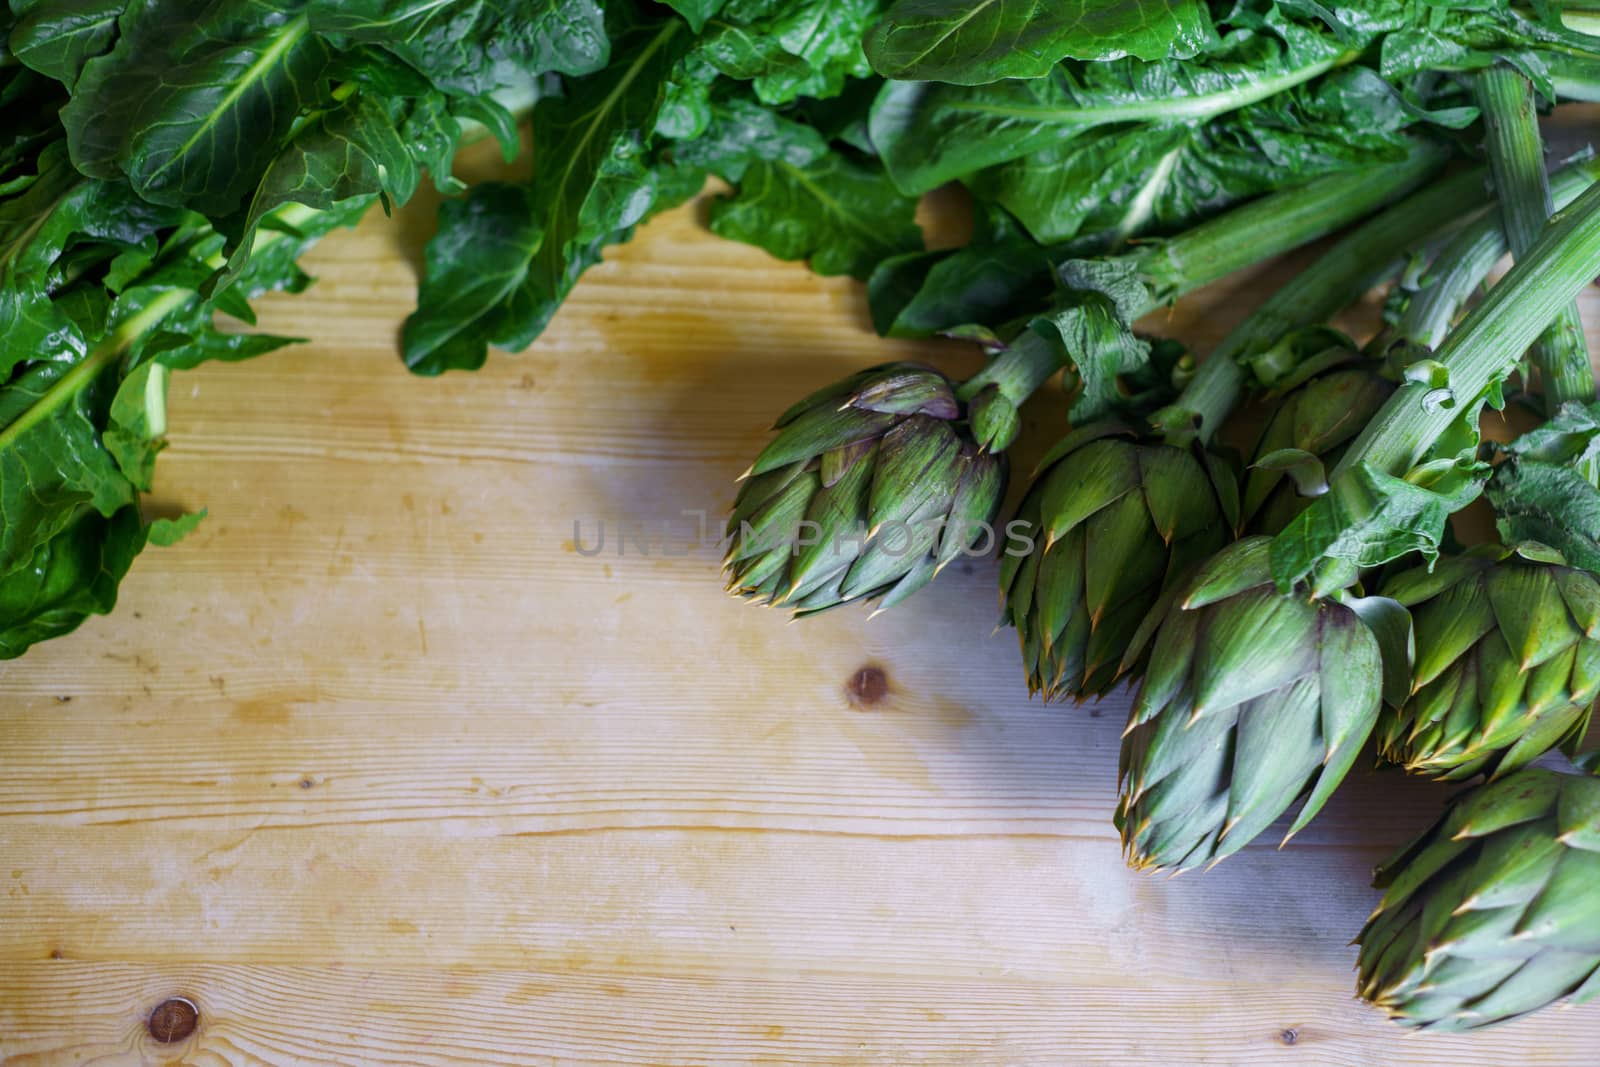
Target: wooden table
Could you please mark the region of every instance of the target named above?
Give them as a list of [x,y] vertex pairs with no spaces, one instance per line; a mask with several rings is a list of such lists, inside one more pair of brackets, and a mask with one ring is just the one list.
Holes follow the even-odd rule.
[[[992,563],[954,568],[908,606],[873,620],[851,609],[798,625],[723,595],[714,551],[616,555],[618,522],[670,520],[680,545],[690,530],[681,510],[721,511],[774,414],[800,394],[874,360],[921,356],[962,371],[976,362],[964,347],[883,342],[868,331],[861,289],[704,234],[692,206],[662,217],[588,276],[533,350],[435,381],[410,377],[394,355],[432,205],[326,239],[309,260],[323,281],[303,296],[265,301],[262,327],[314,339],[266,360],[178,375],[156,503],[211,510],[196,536],[138,562],[116,614],[0,667],[7,699],[0,723],[0,1061],[9,1067],[67,1064],[1340,1064],[1570,1064],[1594,1062],[1600,1006],[1557,1013],[1476,1037],[1409,1038],[1353,999],[1353,936],[1375,901],[1368,870],[1438,810],[1444,789],[1360,767],[1325,813],[1282,854],[1264,839],[1212,872],[1170,880],[1125,870],[1110,821],[1125,696],[1083,709],[1028,701],[1012,635],[991,635],[997,604]],[[1202,343],[1215,339],[1263,287],[1238,278],[1181,304],[1169,326]],[[195,1034],[162,1046],[147,1031],[151,1009],[176,996],[199,1007]],[[1022,464],[1049,442],[1054,417],[1032,414]],[[603,519],[612,532],[603,556],[577,554],[573,520],[590,546]]]

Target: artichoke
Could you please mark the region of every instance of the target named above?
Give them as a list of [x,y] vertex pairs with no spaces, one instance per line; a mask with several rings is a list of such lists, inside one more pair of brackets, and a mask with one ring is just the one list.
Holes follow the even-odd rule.
[[1600,780],[1586,774],[1568,774],[1528,767],[1463,795],[1431,828],[1377,870],[1376,884],[1386,894],[1359,936],[1359,995],[1384,1009],[1403,1026],[1438,1031],[1470,1030],[1510,1020],[1566,997],[1580,1003],[1600,992],[1600,805]]
[[1236,852],[1303,797],[1291,836],[1314,816],[1349,769],[1377,718],[1382,680],[1378,641],[1355,611],[1337,598],[1317,596],[1304,583],[1281,593],[1270,578],[1267,537],[1239,540],[1213,557],[1152,612],[1128,653],[1134,657],[1153,634],[1153,647],[1124,737],[1120,765],[1122,792],[1116,819],[1130,865],[1141,868],[1193,868]]
[[1483,771],[1499,776],[1522,766],[1557,745],[1580,741],[1600,686],[1600,583],[1588,573],[1554,562],[1560,557],[1534,558],[1496,547],[1475,550],[1436,564],[1432,572],[1420,567],[1395,576],[1380,591],[1412,609],[1415,649],[1411,694],[1400,706],[1383,712],[1377,732],[1380,755],[1410,770],[1449,780],[1464,779]]
[[1109,422],[1069,435],[1045,459],[1018,512],[1017,542],[1030,550],[1006,552],[1000,576],[1004,607],[1001,621],[1017,628],[1031,691],[1042,692],[1047,700],[1062,695],[1081,697],[1104,694],[1120,677],[1122,657],[1138,627],[1168,583],[1220,548],[1230,537],[1231,476],[1224,473],[1222,490],[1196,450],[1133,439]]
[[1006,485],[1003,457],[995,453],[1015,432],[1016,410],[991,387],[964,406],[950,380],[933,368],[898,362],[861,371],[797,403],[776,420],[777,433],[745,475],[727,526],[726,570],[731,593],[761,602],[786,605],[802,616],[860,598],[878,598],[885,609],[927,584],[939,569],[981,542],[993,543],[992,523]]
[[1264,425],[1255,446],[1253,462],[1243,488],[1242,511],[1252,531],[1271,534],[1279,532],[1303,509],[1310,495],[1326,490],[1325,471],[1335,465],[1344,451],[1393,392],[1394,384],[1369,367],[1355,366],[1328,371],[1297,385],[1284,395]]

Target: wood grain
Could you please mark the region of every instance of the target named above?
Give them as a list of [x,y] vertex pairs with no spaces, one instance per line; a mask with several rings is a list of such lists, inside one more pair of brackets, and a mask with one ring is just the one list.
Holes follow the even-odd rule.
[[[1262,841],[1207,875],[1154,879],[1124,869],[1109,820],[1124,697],[1087,709],[1029,703],[1011,636],[995,634],[994,565],[955,567],[914,603],[875,620],[848,609],[798,626],[722,595],[713,550],[686,548],[694,511],[718,514],[773,415],[797,395],[872,361],[913,357],[963,371],[977,360],[964,346],[883,342],[868,331],[861,288],[705,235],[692,205],[657,220],[585,278],[546,336],[523,356],[497,356],[477,375],[413,379],[394,357],[430,205],[329,238],[310,257],[322,281],[304,296],[266,301],[261,326],[314,340],[266,360],[179,375],[157,503],[211,510],[195,537],[139,561],[116,614],[0,667],[8,699],[0,721],[0,1061],[9,1067],[78,1064],[938,1063],[943,1064],[1572,1064],[1592,1061],[1600,1009],[1568,1010],[1470,1039],[1407,1039],[1352,999],[1352,937],[1372,903],[1370,865],[1426,822],[1446,793],[1427,784],[1362,769],[1286,853]],[[1151,324],[1207,347],[1258,298],[1275,266],[1197,294]],[[151,1009],[175,995],[200,1007],[195,1036],[163,1047],[144,1028]],[[1025,470],[1061,424],[1048,402],[1031,407],[1018,466]],[[617,553],[614,531],[625,522],[653,522],[655,551]],[[863,701],[849,683],[867,665],[888,679],[881,700]],[[580,555],[603,519],[614,533],[603,554]]]

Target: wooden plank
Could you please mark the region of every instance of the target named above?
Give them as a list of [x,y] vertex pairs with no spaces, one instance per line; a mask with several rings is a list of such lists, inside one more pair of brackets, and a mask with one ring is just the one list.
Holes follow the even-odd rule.
[[[125,964],[40,963],[0,967],[0,981],[26,991],[0,1007],[11,1050],[7,1067],[174,1062],[216,1065],[342,1064],[430,1067],[583,1063],[685,1065],[1067,1063],[1091,1067],[1145,1063],[1250,1067],[1304,1062],[1330,1067],[1369,1067],[1374,1063],[1449,1063],[1457,1067],[1496,1067],[1509,1061],[1536,1067],[1588,1062],[1591,1050],[1560,1029],[1527,1046],[1509,1030],[1477,1038],[1374,1039],[1365,1010],[1338,993],[1289,991],[1256,981],[1238,982],[1227,1009],[1212,1002],[1208,990],[1177,986],[1069,988],[931,976],[888,982],[843,976],[814,978],[773,975],[733,981],[521,971],[390,971],[332,967],[203,966],[178,968]],[[199,1030],[186,1041],[160,1046],[144,1027],[151,1006],[175,995],[191,997],[201,1012]],[[71,1031],[52,1023],[65,1011],[84,1021]]]
[[[861,288],[705,235],[691,206],[660,218],[586,277],[547,335],[525,356],[496,356],[481,373],[418,381],[393,356],[430,208],[422,203],[391,224],[376,214],[313,252],[321,283],[304,295],[265,302],[263,328],[317,339],[263,361],[178,375],[157,502],[212,510],[195,537],[139,561],[116,614],[0,667],[8,698],[0,730],[0,1063],[1111,1063],[1574,1063],[1600,1038],[1600,1008],[1561,1012],[1473,1039],[1409,1041],[1351,998],[1352,935],[1373,903],[1367,869],[1438,810],[1444,789],[1362,769],[1286,854],[1263,841],[1207,875],[1156,879],[1123,868],[1110,822],[1123,696],[1089,709],[1028,702],[1012,637],[995,634],[994,564],[955,567],[907,608],[871,621],[849,609],[798,626],[721,594],[714,551],[581,556],[573,522],[670,521],[678,543],[691,532],[684,508],[718,514],[775,413],[802,392],[875,360],[922,357],[961,373],[977,361],[963,346],[882,342],[868,332]],[[1202,292],[1149,324],[1207,347],[1259,297],[1277,266]],[[181,993],[203,1009],[192,1042],[163,1050],[140,1032],[153,1005]],[[1016,468],[1024,472],[1061,426],[1059,409],[1031,406]],[[868,665],[886,673],[885,698],[864,703],[850,681]]]

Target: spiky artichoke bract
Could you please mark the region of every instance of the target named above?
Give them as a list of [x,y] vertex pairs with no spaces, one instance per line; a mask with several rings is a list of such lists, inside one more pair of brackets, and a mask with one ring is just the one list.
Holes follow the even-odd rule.
[[1007,554],[1002,562],[1003,621],[1017,628],[1031,689],[1047,697],[1101,695],[1113,686],[1121,674],[1120,662],[1132,636],[1167,584],[1225,544],[1232,530],[1210,473],[1193,451],[1116,435],[1119,428],[1105,425],[1070,435],[1045,459],[1017,514],[1027,526],[1032,551]]
[[936,369],[899,362],[862,371],[801,401],[777,419],[778,434],[756,459],[740,489],[726,530],[730,541],[725,563],[730,591],[758,602],[787,605],[798,614],[809,614],[853,600],[877,597],[884,608],[903,600],[970,547],[992,540],[992,523],[1006,483],[1003,459],[974,440],[952,383]]
[[1484,771],[1501,775],[1524,765],[1555,746],[1580,741],[1600,686],[1600,582],[1585,571],[1492,548],[1474,551],[1436,564],[1431,575],[1424,567],[1402,573],[1386,583],[1381,591],[1412,610],[1415,646],[1412,693],[1400,707],[1383,711],[1377,733],[1381,755],[1413,771],[1456,781]]
[[1579,1002],[1600,993],[1600,806],[1600,778],[1527,768],[1465,794],[1434,826],[1377,870],[1376,885],[1387,893],[1359,936],[1359,993],[1405,1026],[1440,1031],[1468,1030],[1507,1021],[1569,996]]
[[1255,447],[1253,461],[1244,486],[1242,510],[1254,532],[1279,533],[1306,505],[1308,492],[1321,488],[1303,483],[1309,473],[1303,467],[1296,469],[1295,459],[1302,456],[1307,466],[1314,464],[1317,478],[1333,465],[1393,391],[1395,385],[1368,367],[1345,367],[1313,377],[1285,394],[1264,426]]
[[1124,736],[1120,769],[1122,795],[1116,819],[1130,864],[1143,868],[1191,868],[1229,856],[1259,834],[1298,800],[1304,801],[1289,834],[1299,831],[1317,812],[1348,770],[1376,721],[1382,685],[1378,642],[1354,611],[1334,599],[1313,597],[1304,585],[1282,594],[1270,580],[1267,538],[1246,538],[1217,554],[1176,591],[1168,608],[1157,608],[1142,630],[1157,627],[1145,675]]

